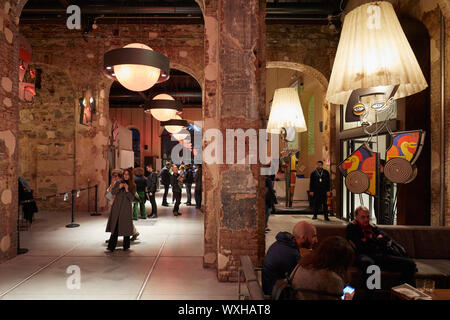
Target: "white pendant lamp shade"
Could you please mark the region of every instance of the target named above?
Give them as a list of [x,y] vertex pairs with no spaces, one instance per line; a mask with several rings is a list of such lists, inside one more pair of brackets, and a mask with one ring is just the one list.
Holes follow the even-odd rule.
[[[151,115],[156,119],[159,121],[167,121],[171,119],[175,119],[175,118],[177,111],[176,109],[170,109],[157,108],[153,109],[150,109]],[[174,101],[174,98],[167,94],[160,94],[153,98],[153,100],[163,100]]]
[[[144,91],[152,87],[157,82],[160,77],[161,70],[158,68],[146,65],[127,64],[114,65],[114,72],[117,79],[124,87],[130,90],[135,91]],[[143,44],[137,43],[133,43],[125,46],[124,48],[136,48],[149,50],[153,51],[151,48]]]
[[381,86],[400,85],[394,99],[400,98],[412,95],[423,90],[428,86],[415,56],[404,33],[391,3],[383,1],[361,5],[346,15],[344,22],[343,29],[338,47],[326,98],[330,103],[346,105],[353,90]]
[[267,130],[270,133],[277,134],[281,133],[281,128],[294,128],[296,132],[303,132],[307,131],[307,128],[297,89],[295,88],[281,88],[275,90],[273,101],[268,123]]
[[[169,133],[175,134],[180,132],[184,128],[183,126],[175,125],[166,125],[165,128]],[[180,120],[183,119],[178,115],[171,119],[175,119]]]

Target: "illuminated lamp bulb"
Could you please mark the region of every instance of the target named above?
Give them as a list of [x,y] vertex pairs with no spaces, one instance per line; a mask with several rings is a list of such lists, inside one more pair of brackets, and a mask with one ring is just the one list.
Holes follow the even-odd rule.
[[[156,108],[158,109],[150,109],[151,115],[156,119],[159,121],[167,121],[171,119],[175,119],[175,118],[177,111],[176,109],[162,109]],[[169,100],[174,101],[174,98],[167,94],[160,94],[153,98],[153,100]]]
[[[183,126],[175,125],[169,125],[165,126],[165,128],[168,132],[174,134],[179,133],[182,129],[183,131]],[[180,120],[182,119],[179,115],[175,115],[175,117],[171,119],[175,119]]]
[[[126,88],[132,91],[144,91],[150,88],[157,83],[160,76],[161,70],[152,66],[131,64],[122,64],[114,66],[114,73],[118,81]],[[154,51],[149,47],[143,44],[137,43],[133,43],[125,46],[124,48],[136,48],[150,50]]]

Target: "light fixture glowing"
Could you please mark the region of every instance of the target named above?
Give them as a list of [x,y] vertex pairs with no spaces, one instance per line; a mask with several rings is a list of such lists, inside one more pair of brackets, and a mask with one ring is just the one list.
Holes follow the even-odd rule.
[[280,134],[283,128],[294,128],[296,132],[303,132],[307,131],[307,128],[297,89],[295,88],[281,88],[275,90],[272,106],[267,127],[268,133]]
[[181,105],[174,99],[174,98],[167,94],[160,94],[155,97],[152,100],[147,106],[149,108],[144,112],[150,112],[153,117],[159,121],[167,121],[171,119],[175,119],[176,114]]
[[165,129],[170,133],[174,134],[178,133],[182,130],[188,126],[188,124],[186,120],[182,120],[182,118],[178,115],[176,115],[173,119],[159,123],[162,125],[160,126],[165,126]]
[[154,51],[149,47],[140,43],[133,43],[119,49],[115,49],[105,53],[104,62],[105,74],[117,80],[126,88],[133,91],[143,91],[147,90],[157,83],[165,81],[169,78],[169,61],[167,57],[159,53]]
[[396,99],[412,95],[423,90],[428,86],[416,58],[404,33],[391,3],[384,1],[363,4],[346,15],[327,93],[326,98],[330,103],[346,105],[351,94],[354,90],[381,86],[400,85],[394,97]]

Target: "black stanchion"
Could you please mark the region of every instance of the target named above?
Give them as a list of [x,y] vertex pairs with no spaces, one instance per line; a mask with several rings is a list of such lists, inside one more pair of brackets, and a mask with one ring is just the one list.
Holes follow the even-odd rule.
[[74,217],[75,201],[75,190],[73,190],[71,191],[72,201],[72,220],[71,224],[66,225],[67,228],[73,228],[81,226],[79,225],[74,223]]
[[19,255],[24,254],[28,252],[28,249],[24,248],[21,248],[20,243],[20,209],[21,205],[19,202],[18,206],[18,210],[17,227],[17,254]]
[[[93,216],[101,216],[101,213],[98,212],[98,185],[95,185],[95,212],[90,215]],[[89,203],[89,200],[88,201]]]

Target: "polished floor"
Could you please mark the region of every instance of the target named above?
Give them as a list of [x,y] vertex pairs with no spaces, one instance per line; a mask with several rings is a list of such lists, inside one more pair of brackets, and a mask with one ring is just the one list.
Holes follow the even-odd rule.
[[[76,221],[81,227],[69,229],[64,226],[70,222],[70,212],[38,212],[30,230],[21,232],[21,247],[29,249],[28,253],[17,257],[0,265],[0,299],[7,300],[61,300],[93,299],[103,300],[238,300],[238,283],[221,283],[217,279],[215,270],[202,268],[204,224],[202,212],[193,206],[188,207],[183,204],[179,210],[184,214],[175,218],[172,214],[172,207],[158,207],[158,219],[135,220],[135,225],[140,234],[139,239],[132,243],[130,251],[122,251],[120,236],[117,250],[113,253],[107,252],[105,240],[110,236],[105,231],[107,213],[97,217],[93,217],[86,213],[76,213]],[[291,231],[296,222],[306,219],[312,221],[311,216],[271,215],[269,223],[271,231],[266,234],[266,248],[274,241],[274,237],[278,231]],[[79,270],[79,282],[72,281],[76,273],[72,270]],[[161,204],[161,191],[157,196],[157,203]],[[147,201],[147,213],[151,212],[151,207]],[[80,283],[80,288],[74,287],[73,283]],[[313,223],[325,223],[319,219]],[[330,223],[339,223],[336,219]],[[184,195],[181,203],[185,202]]]

